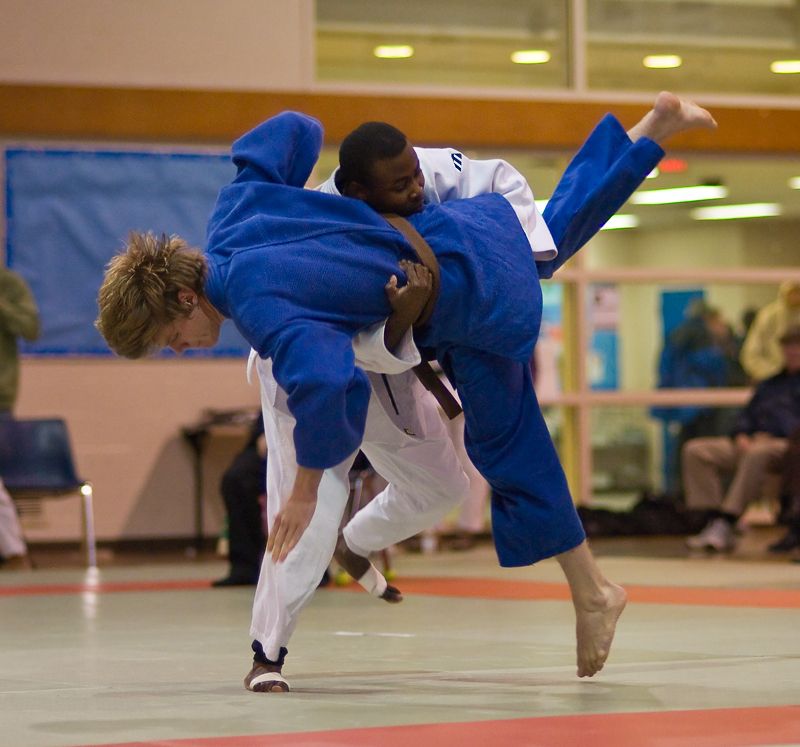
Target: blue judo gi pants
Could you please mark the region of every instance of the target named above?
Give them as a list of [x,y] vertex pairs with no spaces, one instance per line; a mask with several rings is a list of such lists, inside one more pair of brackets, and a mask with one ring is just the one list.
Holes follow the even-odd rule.
[[[501,567],[524,566],[567,551],[584,542],[585,534],[573,502],[561,464],[536,398],[529,365],[466,346],[448,346],[437,349],[435,354],[460,394],[465,416],[465,444],[468,455],[492,488],[492,534]],[[615,118],[606,115],[567,168],[543,214],[560,253],[556,259],[536,264],[541,276],[549,277],[614,215],[665,154],[655,142],[644,138],[632,144]]]

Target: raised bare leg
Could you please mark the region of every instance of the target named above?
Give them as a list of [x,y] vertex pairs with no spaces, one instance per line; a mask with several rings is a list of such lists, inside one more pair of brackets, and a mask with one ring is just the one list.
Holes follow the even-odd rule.
[[577,661],[577,673],[579,677],[591,677],[602,669],[609,654],[617,622],[626,604],[627,594],[622,587],[607,580],[598,567],[586,541],[578,546],[556,557],[569,583],[576,615]]
[[696,128],[713,129],[717,128],[717,123],[708,111],[693,102],[682,99],[672,93],[664,91],[658,94],[652,109],[634,126],[627,133],[633,143],[641,137],[647,137],[659,143],[678,133]]

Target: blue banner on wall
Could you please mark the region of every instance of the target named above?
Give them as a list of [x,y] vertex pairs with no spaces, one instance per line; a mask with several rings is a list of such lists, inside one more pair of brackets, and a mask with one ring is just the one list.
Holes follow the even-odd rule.
[[[208,154],[27,149],[8,149],[5,153],[6,176],[7,264],[26,278],[40,308],[43,335],[36,342],[23,344],[22,352],[37,354],[105,355],[110,352],[93,324],[97,314],[96,297],[107,261],[121,249],[130,230],[182,235],[192,246],[203,247],[206,224],[220,188],[231,180],[236,172],[228,156]],[[249,348],[230,322],[225,322],[219,344],[205,355],[236,356],[245,354]]]

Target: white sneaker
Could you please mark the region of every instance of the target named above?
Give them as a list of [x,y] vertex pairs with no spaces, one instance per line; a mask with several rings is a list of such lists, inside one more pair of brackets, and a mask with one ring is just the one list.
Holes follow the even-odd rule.
[[734,528],[725,520],[721,518],[715,518],[698,534],[688,538],[686,541],[687,546],[693,550],[710,550],[718,552],[728,552],[734,549],[735,543]]

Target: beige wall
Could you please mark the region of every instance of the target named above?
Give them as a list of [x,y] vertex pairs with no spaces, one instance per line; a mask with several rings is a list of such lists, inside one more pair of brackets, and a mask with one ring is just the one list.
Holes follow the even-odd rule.
[[[313,71],[313,0],[22,0],[4,0],[0,5],[0,82],[193,89],[300,91],[308,87]],[[194,485],[191,453],[180,435],[181,426],[196,422],[204,408],[232,408],[258,405],[257,389],[246,384],[243,361],[231,360],[207,362],[195,360],[133,362],[100,359],[26,358],[22,365],[22,384],[17,409],[18,417],[61,416],[68,421],[80,474],[94,483],[98,537],[110,540],[194,535]],[[43,503],[43,514],[25,518],[26,532],[30,540],[77,539],[80,529],[77,497]],[[205,525],[209,534],[218,531],[224,513],[217,488],[221,472],[242,442],[238,437],[210,441],[205,476]]]
[[[18,417],[65,417],[70,429],[79,475],[94,484],[98,538],[110,540],[161,537],[189,537],[194,535],[194,487],[192,454],[180,434],[180,427],[196,422],[205,408],[258,407],[258,390],[245,381],[245,360],[222,360],[206,361],[187,359],[131,362],[118,359],[25,358],[22,365],[22,383],[17,408]],[[80,537],[78,498],[44,502],[44,515],[25,520],[26,533],[31,540],[60,540]],[[208,532],[217,532],[224,512],[217,488],[221,471],[242,443],[241,438],[217,438],[210,441],[205,476],[205,524]]]
[[[413,139],[481,146],[574,147],[575,132],[584,133],[606,108],[602,102],[489,100],[363,95],[313,94],[313,0],[1,0],[0,5],[0,92],[8,104],[0,108],[0,131],[18,142],[29,135],[59,138],[226,142],[274,106],[304,108],[323,117],[331,133],[346,133],[357,121],[382,116],[397,122]],[[80,472],[95,483],[98,533],[105,540],[193,535],[192,459],[179,434],[181,426],[196,421],[203,409],[256,405],[258,393],[245,384],[242,361],[169,361],[137,363],[106,359],[24,359],[18,413],[21,417],[59,415],[69,422]],[[682,147],[783,152],[798,142],[797,112],[737,109],[719,110],[720,131],[713,140],[702,133],[681,138]],[[74,501],[51,501],[42,518],[27,523],[32,539],[61,539],[78,537],[77,507]],[[642,318],[643,299],[632,295],[623,299],[623,326],[624,339],[644,339],[648,360],[654,360],[656,316]],[[238,443],[213,443],[206,483],[207,529],[213,533],[223,515],[215,483]],[[641,352],[623,348],[625,378],[644,372]],[[624,121],[634,121],[644,110],[637,104],[614,106]],[[540,123],[536,142],[519,121]],[[656,243],[638,247],[642,258],[659,250]],[[621,240],[629,247],[644,238],[630,235]],[[723,251],[743,241],[721,241]]]
[[0,4],[0,81],[7,83],[30,83],[253,90],[301,90],[309,85],[313,72],[313,0],[3,0]]

